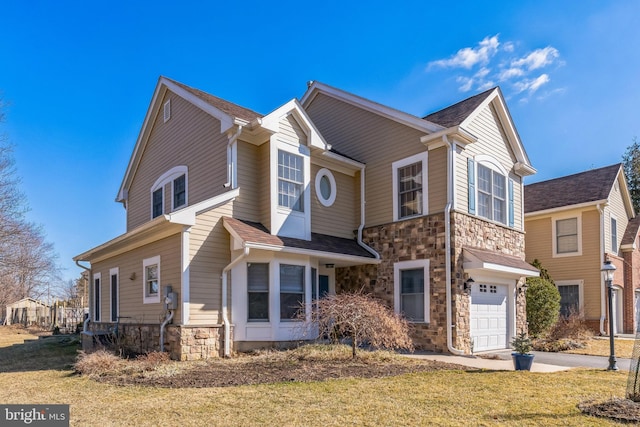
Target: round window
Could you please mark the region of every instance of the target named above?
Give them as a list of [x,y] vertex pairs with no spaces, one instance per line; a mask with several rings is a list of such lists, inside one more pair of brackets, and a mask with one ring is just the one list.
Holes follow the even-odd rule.
[[332,173],[328,169],[324,168],[319,170],[316,176],[315,185],[317,198],[323,206],[331,206],[335,202],[336,194],[336,184],[335,179]]

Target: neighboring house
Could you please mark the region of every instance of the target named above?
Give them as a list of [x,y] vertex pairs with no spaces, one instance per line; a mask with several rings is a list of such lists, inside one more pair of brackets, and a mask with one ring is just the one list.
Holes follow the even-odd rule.
[[311,82],[301,101],[293,99],[265,116],[171,80],[160,77],[117,197],[127,211],[127,233],[73,258],[91,264],[91,313],[88,331],[104,331],[117,326],[130,345],[140,350],[169,349],[174,358],[185,360],[209,357],[260,346],[279,345],[314,338],[294,316],[302,304],[309,320],[311,301],[328,293],[362,289],[382,299],[411,320],[416,346],[434,351],[458,353],[508,347],[509,339],[526,326],[524,299],[520,294],[523,277],[539,275],[536,269],[524,262],[523,177],[534,173],[498,87],[421,119],[317,82]]
[[583,314],[590,328],[604,335],[608,334],[606,285],[601,271],[604,262],[609,259],[616,267],[613,285],[614,330],[618,333],[631,333],[637,330],[640,253],[638,247],[638,234],[640,223],[636,218],[621,163],[605,167],[525,186],[526,259],[530,262],[537,258],[549,272],[561,295],[561,313],[566,316],[572,312]]
[[15,324],[20,324],[24,326],[38,325],[43,326],[48,326],[51,324],[50,317],[51,311],[50,306],[45,303],[29,297],[14,302],[5,306],[5,316],[4,323],[8,325]]

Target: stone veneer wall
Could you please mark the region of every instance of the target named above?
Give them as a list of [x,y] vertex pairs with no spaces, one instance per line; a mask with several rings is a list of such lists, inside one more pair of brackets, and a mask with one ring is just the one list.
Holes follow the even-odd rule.
[[[218,325],[212,326],[190,326],[168,325],[165,331],[165,350],[169,352],[172,359],[184,361],[208,359],[214,357],[222,357],[224,332],[222,327]],[[139,324],[123,323],[118,325],[119,333],[118,338],[105,338],[107,344],[122,349],[126,352],[141,353],[146,353],[160,350],[160,324]],[[89,322],[89,332],[112,332],[115,324]],[[89,344],[83,340],[84,351],[90,351]]]
[[[430,259],[430,324],[412,323],[412,337],[417,348],[438,352],[448,352],[447,343],[446,317],[445,224],[444,213],[441,213],[363,229],[363,241],[379,253],[382,261],[377,265],[367,265],[336,269],[336,292],[353,291],[361,289],[374,295],[393,307],[394,289],[394,264],[403,260]],[[453,346],[467,353],[471,353],[470,336],[470,298],[463,290],[464,283],[462,247],[466,246],[490,250],[524,258],[524,233],[460,213],[452,213],[451,241],[452,249],[452,300]],[[516,307],[517,331],[526,330],[526,300],[518,294]]]

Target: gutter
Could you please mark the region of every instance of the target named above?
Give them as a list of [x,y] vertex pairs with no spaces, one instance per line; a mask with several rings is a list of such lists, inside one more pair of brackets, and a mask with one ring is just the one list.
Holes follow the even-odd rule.
[[[606,314],[605,291],[605,283],[604,278],[602,274],[600,274],[601,300],[601,313],[599,321],[599,327],[601,336],[608,335],[604,328],[604,323]],[[604,205],[598,203],[596,207],[600,214],[600,265],[602,266],[604,263],[604,237],[605,239],[604,230]]]
[[231,325],[228,316],[228,273],[232,268],[249,255],[250,249],[245,246],[243,250],[243,253],[234,259],[225,267],[223,269],[221,277],[222,283],[222,313],[224,328],[224,357],[229,358],[231,353],[230,348],[230,329]]
[[[91,269],[88,267],[84,266],[80,264],[80,260],[75,260],[75,264],[79,267],[83,269],[88,272],[88,285],[89,295],[92,288],[91,285],[91,277],[90,273]],[[89,301],[87,301],[88,306],[89,308],[89,312],[87,318],[84,320],[83,325],[83,333],[88,331],[88,325],[90,321],[91,317],[91,299],[89,296]]]

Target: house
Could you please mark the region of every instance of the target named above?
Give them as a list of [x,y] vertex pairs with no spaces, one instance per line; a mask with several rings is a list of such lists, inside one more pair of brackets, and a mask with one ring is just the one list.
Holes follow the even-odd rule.
[[376,295],[410,320],[416,346],[434,351],[459,353],[508,347],[509,339],[526,326],[521,286],[525,277],[539,275],[524,259],[523,177],[534,173],[499,89],[493,88],[421,119],[318,82],[311,82],[301,100],[292,99],[265,116],[167,78],[160,77],[116,199],[126,208],[126,233],[73,258],[91,273],[91,313],[86,334],[118,328],[128,345],[140,351],[168,348],[173,358],[184,360],[203,358],[264,346],[278,346],[315,337],[294,318],[302,304],[308,320],[311,301],[325,294],[361,289]]
[[615,333],[631,333],[637,330],[640,256],[638,246],[638,234],[640,222],[635,216],[634,210],[621,163],[572,175],[527,185],[525,189],[525,201],[526,259],[530,262],[537,258],[549,272],[561,295],[561,313],[566,316],[572,312],[583,314],[590,328],[603,335],[608,335],[608,319],[607,290],[601,269],[605,261],[609,259],[616,268],[613,284],[613,323]]

